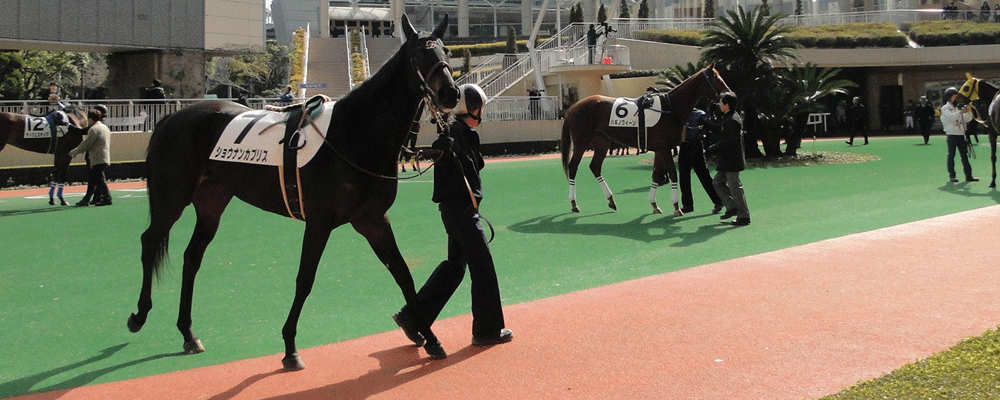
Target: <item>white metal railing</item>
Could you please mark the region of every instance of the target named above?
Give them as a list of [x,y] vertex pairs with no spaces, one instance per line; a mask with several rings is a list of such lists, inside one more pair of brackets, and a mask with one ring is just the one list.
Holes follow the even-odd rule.
[[[910,9],[906,10],[888,10],[824,13],[801,15],[790,15],[779,20],[779,24],[804,26],[833,25],[866,22],[885,22],[897,24],[920,21],[941,19],[942,13],[941,9]],[[696,30],[705,29],[707,25],[713,19],[699,18],[651,18],[645,19],[633,18],[625,19],[613,18],[610,23],[618,32],[619,37],[633,38],[634,31],[651,29],[660,30]],[[972,10],[977,17],[979,10]]]
[[365,26],[362,25],[360,28],[360,50],[363,61],[364,80],[371,76],[370,69],[370,63],[367,45],[365,30]]
[[[88,110],[99,104],[106,106],[109,110],[109,114],[104,122],[113,132],[149,132],[153,130],[157,121],[164,116],[183,108],[208,99],[181,99],[159,100],[129,99],[109,99],[107,100],[65,100],[63,104]],[[37,100],[30,101],[0,101],[0,112],[6,112],[18,114],[44,115],[55,108],[48,101]],[[254,109],[263,109],[265,105],[283,105],[279,98],[250,98],[247,105]],[[300,98],[292,101],[299,102],[305,100]],[[220,99],[234,101],[236,99]]]
[[353,61],[351,51],[351,43],[353,34],[349,31],[347,31],[345,37],[346,35],[345,46],[345,50],[347,57],[347,81],[349,85],[349,90],[353,90],[355,83],[353,79]]
[[630,55],[628,46],[616,45],[609,45],[605,46],[595,46],[592,48],[588,46],[564,47],[547,50],[540,52],[540,61],[542,72],[547,72],[554,67],[590,65],[592,64],[611,65],[630,65]]
[[542,96],[534,99],[526,96],[501,96],[494,98],[483,107],[483,117],[484,121],[512,121],[535,120],[558,120],[559,100],[558,96]]

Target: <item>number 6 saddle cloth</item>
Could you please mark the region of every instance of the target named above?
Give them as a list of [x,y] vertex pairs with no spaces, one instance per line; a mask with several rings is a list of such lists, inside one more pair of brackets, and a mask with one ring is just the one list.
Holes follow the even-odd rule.
[[335,102],[324,96],[316,96],[301,104],[282,108],[278,111],[260,110],[253,110],[237,115],[224,130],[210,155],[210,160],[277,167],[282,194],[288,209],[288,215],[299,220],[306,220],[301,203],[301,182],[299,176],[299,169],[310,161],[317,153],[324,143]]

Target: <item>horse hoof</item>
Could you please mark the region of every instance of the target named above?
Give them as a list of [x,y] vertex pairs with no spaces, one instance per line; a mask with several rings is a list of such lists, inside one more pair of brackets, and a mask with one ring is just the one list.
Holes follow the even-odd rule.
[[424,345],[425,350],[431,359],[437,360],[446,359],[447,355],[440,342],[432,343],[429,342]]
[[196,354],[201,353],[205,351],[204,347],[199,339],[195,339],[194,341],[189,342],[185,342],[183,346],[184,352],[186,354]]
[[142,328],[144,324],[144,321],[142,322],[137,321],[137,315],[133,313],[130,316],[127,321],[127,326],[130,332],[135,333],[139,332]]
[[293,354],[282,359],[282,363],[284,370],[289,372],[302,370],[306,367],[297,353],[293,353]]
[[66,200],[62,199],[60,199],[60,204],[63,206],[68,206],[69,204]]
[[991,185],[990,183],[989,188],[996,188],[996,184],[995,182],[991,182]]
[[674,210],[673,215],[675,217],[679,217],[684,215],[682,211],[678,210]]
[[617,210],[617,206],[614,200],[613,199],[609,199],[609,203],[608,206],[613,210]]
[[653,212],[653,214],[663,214],[662,210],[658,207],[654,207]]
[[571,210],[571,212],[576,213],[580,213],[580,209],[577,207],[572,207]]
[[52,199],[49,200],[49,205],[55,205],[55,201]]

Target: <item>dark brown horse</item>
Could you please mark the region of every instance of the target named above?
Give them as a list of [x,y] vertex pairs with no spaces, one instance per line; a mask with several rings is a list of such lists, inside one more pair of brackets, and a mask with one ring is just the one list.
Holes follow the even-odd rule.
[[[297,323],[305,301],[312,288],[319,262],[332,230],[348,223],[367,240],[379,259],[389,270],[408,304],[419,310],[411,274],[398,248],[386,212],[394,202],[397,192],[397,158],[419,104],[426,98],[438,112],[446,112],[456,105],[458,92],[448,65],[449,59],[440,39],[447,29],[447,15],[430,35],[418,35],[404,14],[401,25],[406,41],[398,51],[380,70],[334,105],[327,134],[315,157],[299,169],[299,191],[305,228],[294,298],[282,332],[286,350],[282,363],[286,371],[305,368],[295,346]],[[192,331],[191,309],[194,282],[206,248],[216,234],[222,212],[234,196],[258,208],[284,216],[293,215],[285,203],[278,167],[211,160],[210,156],[225,127],[238,115],[251,110],[234,102],[207,101],[183,109],[159,121],[150,139],[147,158],[150,225],[141,237],[143,278],[137,313],[128,318],[128,326],[133,333],[141,329],[152,306],[151,285],[166,255],[169,231],[187,206],[193,203],[196,214],[194,233],[184,254],[180,307],[177,325],[183,336],[185,353],[197,353],[205,350]],[[447,355],[429,328],[428,319],[421,316],[419,330],[427,340],[425,350],[436,360]]]
[[[997,137],[1000,132],[1000,89],[990,83],[967,74],[967,80],[958,92],[971,101],[975,108],[976,119],[987,127],[991,150],[992,179],[989,188],[996,188]],[[983,110],[987,111],[984,116]]]
[[[593,174],[601,186],[611,209],[618,209],[611,191],[602,175],[602,165],[612,141],[628,147],[640,147],[636,128],[611,126],[609,124],[616,98],[597,95],[592,95],[576,103],[566,111],[562,132],[561,150],[563,167],[569,181],[569,198],[573,212],[579,212],[576,200],[575,180],[578,167],[585,152],[590,149],[594,150],[590,167]],[[663,213],[656,203],[655,195],[657,187],[671,181],[674,216],[682,215],[678,205],[677,184],[677,173],[671,153],[680,143],[683,124],[700,98],[708,96],[716,96],[730,90],[712,65],[691,76],[669,92],[653,94],[659,99],[661,116],[655,125],[647,128],[647,149],[654,152],[652,182],[649,199],[655,214]],[[624,117],[628,111],[622,106],[614,112]]]
[[[51,135],[48,131],[49,120],[58,121],[61,117],[51,118],[47,120],[45,116],[38,116],[0,112],[0,151],[8,144],[27,151],[44,154],[49,152],[51,143]],[[82,142],[82,137],[86,132],[87,119],[85,114],[75,107],[71,106],[63,110],[62,114],[69,118],[63,122],[66,132],[57,138],[53,160],[54,166],[50,185],[49,204],[55,205],[55,190],[58,186],[58,197],[62,205],[69,205],[62,197],[62,189],[66,185],[68,168],[72,159],[67,153]],[[53,115],[59,112],[53,111]]]

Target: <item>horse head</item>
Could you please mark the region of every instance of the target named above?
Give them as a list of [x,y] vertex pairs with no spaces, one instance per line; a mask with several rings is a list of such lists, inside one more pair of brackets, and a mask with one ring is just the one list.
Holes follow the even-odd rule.
[[960,97],[965,99],[972,104],[972,110],[974,118],[980,122],[987,123],[988,119],[984,114],[989,108],[991,103],[998,92],[998,89],[989,83],[974,77],[970,74],[966,73],[967,81],[959,88],[959,93]]
[[731,90],[715,68],[713,63],[703,69],[700,74],[705,77],[714,99],[718,99],[721,94],[726,92],[730,92]]
[[402,30],[406,40],[404,44],[406,56],[414,73],[408,79],[411,90],[415,90],[420,92],[431,101],[430,107],[435,108],[440,112],[446,113],[456,106],[458,99],[458,89],[452,76],[449,57],[441,39],[448,29],[448,18],[447,13],[437,27],[429,35],[423,36],[417,33],[404,13],[402,17]]

